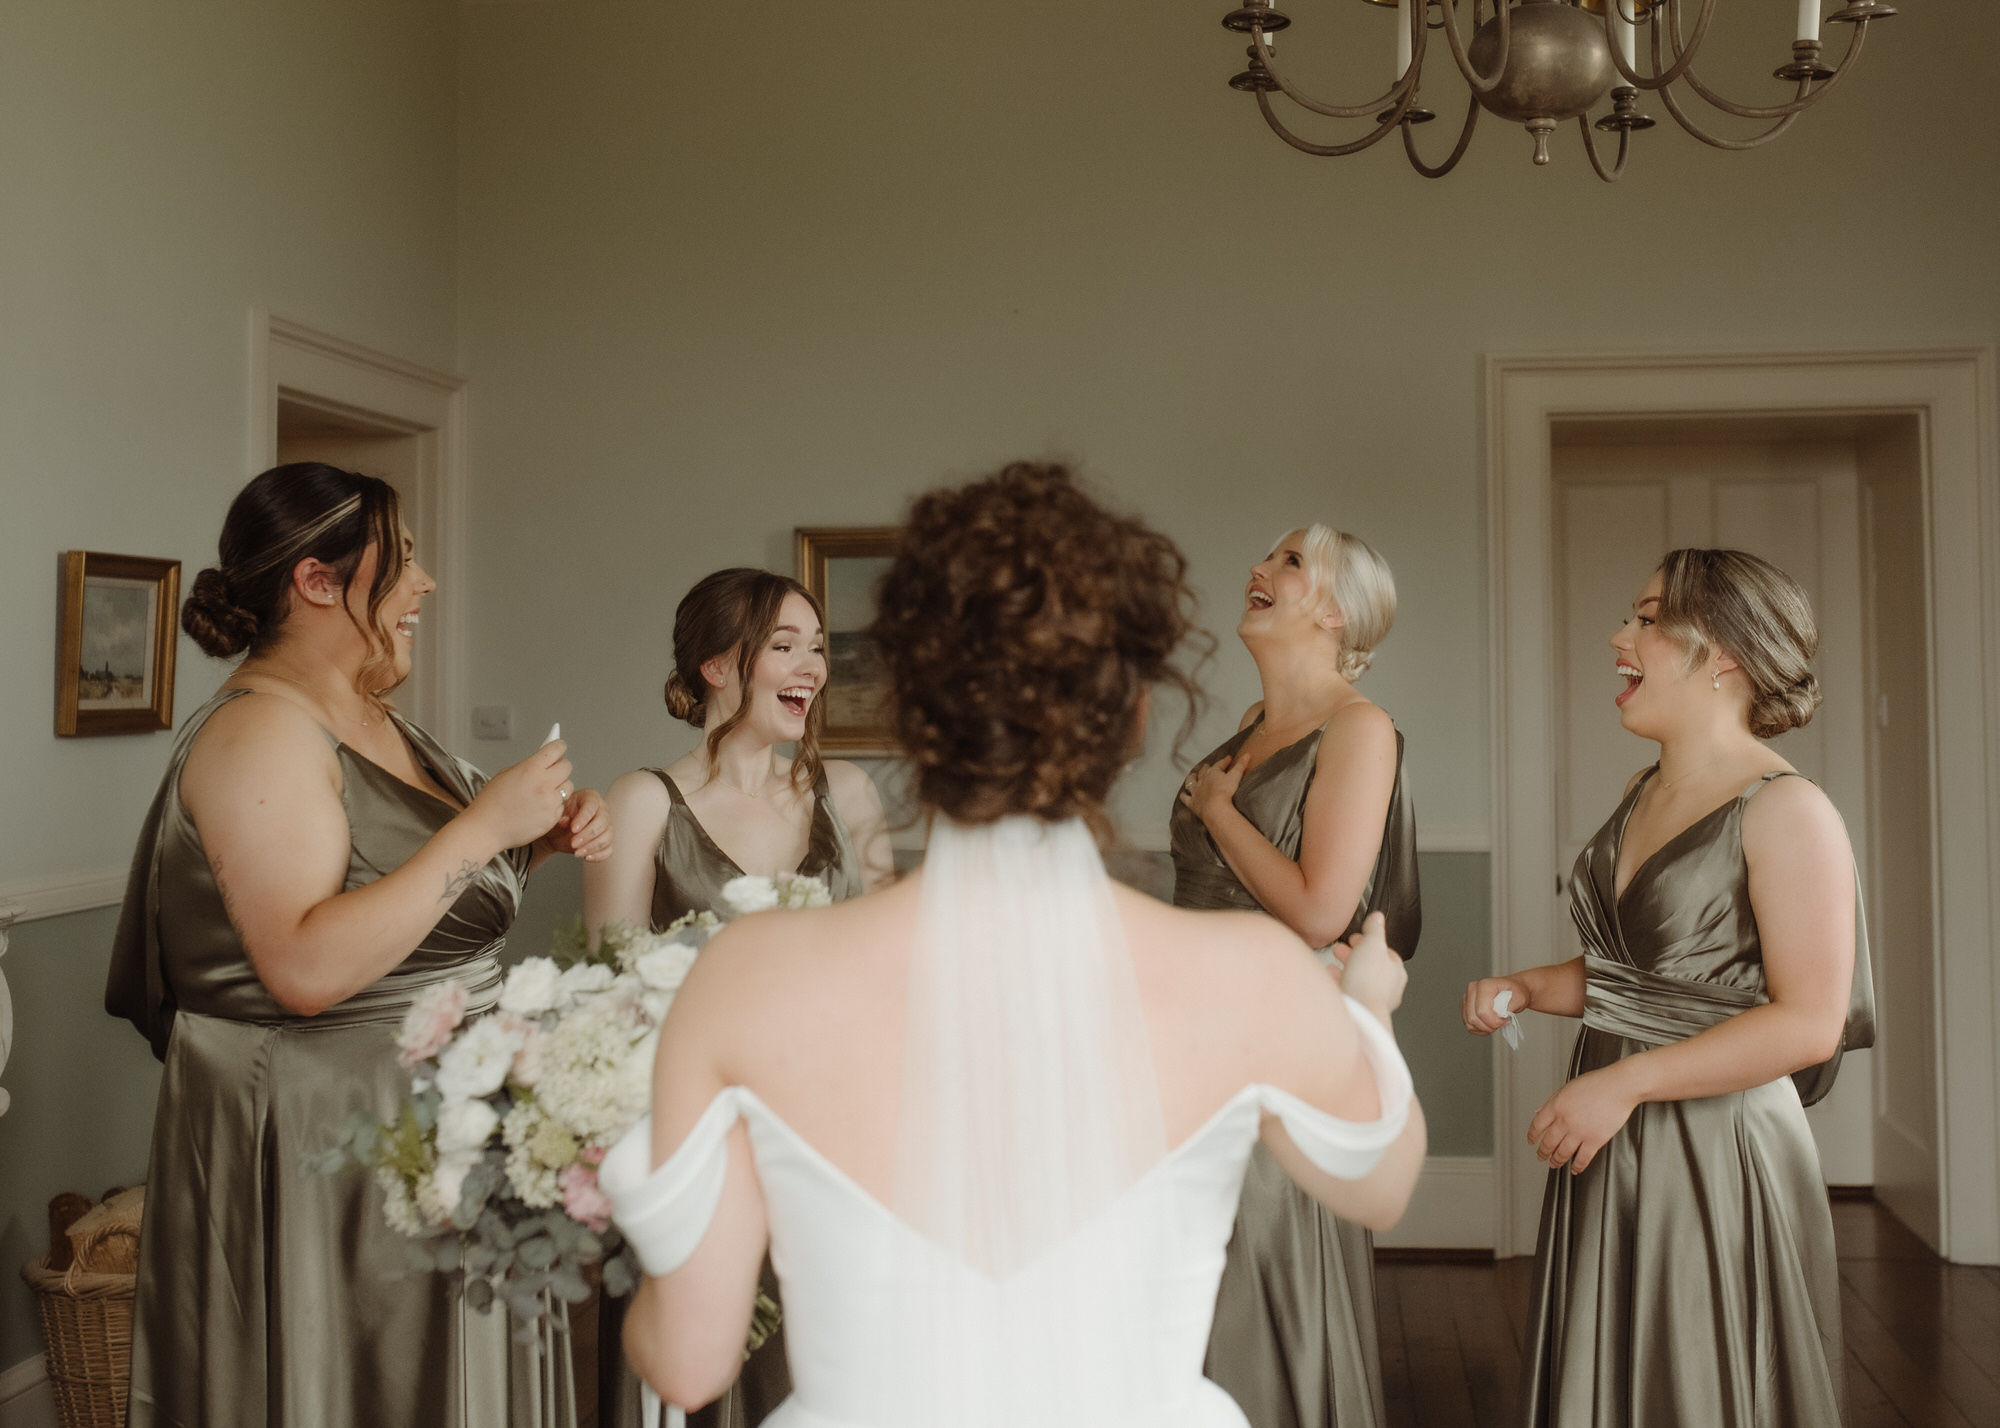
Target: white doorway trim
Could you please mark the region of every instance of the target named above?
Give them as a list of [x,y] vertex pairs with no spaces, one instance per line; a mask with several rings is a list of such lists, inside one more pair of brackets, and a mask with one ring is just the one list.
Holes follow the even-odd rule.
[[[1996,854],[2000,854],[2000,806],[1988,784],[2000,768],[2000,647],[1996,647],[1996,597],[2000,594],[2000,452],[1996,452],[1994,355],[1990,348],[1762,354],[1490,356],[1486,362],[1494,848],[1492,893],[1495,971],[1538,965],[1557,954],[1555,751],[1554,649],[1551,423],[1595,418],[1915,414],[1922,430],[1928,517],[1936,861],[1938,1084],[1942,1253],[1958,1262],[2000,1264],[2000,979],[1995,972]],[[1545,1171],[1526,1144],[1523,1132],[1538,1103],[1561,1078],[1559,1038],[1547,1019],[1536,1017],[1519,1054],[1495,1047],[1496,1254],[1533,1253]]]
[[424,620],[436,653],[420,665],[417,701],[434,735],[450,749],[463,750],[471,736],[466,691],[469,502],[466,488],[464,379],[366,347],[256,308],[251,313],[248,474],[256,474],[277,462],[279,400],[292,401],[418,437],[420,452],[416,518],[409,523],[420,533],[419,559],[440,584]]

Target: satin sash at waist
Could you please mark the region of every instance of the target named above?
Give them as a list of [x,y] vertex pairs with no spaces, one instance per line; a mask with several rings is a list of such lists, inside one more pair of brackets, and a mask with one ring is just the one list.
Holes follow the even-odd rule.
[[1730,986],[1671,977],[1650,972],[1587,952],[1584,1025],[1614,1035],[1661,1046],[1684,1040],[1768,999],[1763,994]]
[[179,1006],[180,1011],[222,1020],[300,1032],[332,1030],[369,1025],[398,1026],[419,994],[446,981],[463,981],[467,992],[467,1016],[477,1015],[496,1006],[504,975],[498,957],[505,944],[504,938],[491,942],[472,955],[445,965],[390,973],[345,1000],[313,1016],[270,1015],[270,994],[252,982],[258,1007],[230,1007],[229,1002],[246,998],[222,996],[198,999],[201,1004]]

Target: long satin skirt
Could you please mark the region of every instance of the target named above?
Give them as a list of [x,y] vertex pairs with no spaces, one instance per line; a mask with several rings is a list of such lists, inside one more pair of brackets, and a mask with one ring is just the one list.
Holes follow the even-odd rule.
[[567,1347],[546,1319],[543,1344],[517,1345],[504,1307],[484,1315],[468,1309],[449,1280],[411,1267],[408,1242],[383,1223],[381,1194],[368,1171],[307,1174],[303,1156],[324,1150],[353,1110],[392,1113],[408,1090],[408,1074],[396,1064],[393,1022],[260,1025],[182,1012],[174,1024],[156,1117],[134,1310],[130,1425],[146,1428],[574,1428],[574,1402]]
[[[1541,1428],[1835,1428],[1845,1408],[1838,1268],[1830,1212],[1815,1146],[1794,1084],[1786,1077],[1748,1091],[1698,1100],[1644,1104],[1582,1174],[1550,1171],[1540,1227],[1523,1389],[1523,1424]],[[1572,1077],[1648,1047],[1586,1026],[1572,1065]]]
[[1366,1229],[1333,1216],[1293,1183],[1260,1144],[1252,1152],[1220,1288],[1204,1372],[1235,1399],[1254,1428],[1384,1428],[1385,1421],[1375,1309],[1372,1235]]

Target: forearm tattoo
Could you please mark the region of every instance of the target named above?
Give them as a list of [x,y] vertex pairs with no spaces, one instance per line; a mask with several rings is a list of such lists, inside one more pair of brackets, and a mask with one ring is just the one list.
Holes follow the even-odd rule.
[[465,859],[458,871],[447,877],[439,902],[450,902],[455,900],[477,877],[483,865]]

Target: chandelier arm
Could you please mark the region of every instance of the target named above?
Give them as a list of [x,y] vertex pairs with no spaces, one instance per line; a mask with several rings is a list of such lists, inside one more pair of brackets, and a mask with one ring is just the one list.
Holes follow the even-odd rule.
[[1288,130],[1277,116],[1266,91],[1256,91],[1258,105],[1268,125],[1280,138],[1299,151],[1315,156],[1334,157],[1356,153],[1378,142],[1390,132],[1401,127],[1400,118],[1410,103],[1407,96],[1392,117],[1377,124],[1374,131],[1362,139],[1348,144],[1322,145],[1311,143]]
[[1617,72],[1626,82],[1643,91],[1664,89],[1689,69],[1704,40],[1713,15],[1716,0],[1703,0],[1693,35],[1685,51],[1681,48],[1678,32],[1679,0],[1655,0],[1665,6],[1674,23],[1674,52],[1677,60],[1670,69],[1662,70],[1663,58],[1660,51],[1659,36],[1660,27],[1657,18],[1649,19],[1648,25],[1655,74],[1644,77],[1626,65],[1611,27],[1613,20],[1609,8],[1619,0],[1608,0],[1605,19],[1606,35],[1611,60]]
[[1469,98],[1467,115],[1456,145],[1449,156],[1439,165],[1434,167],[1425,164],[1418,155],[1412,134],[1412,126],[1407,123],[1401,124],[1404,146],[1410,162],[1417,172],[1426,178],[1440,178],[1452,171],[1468,149],[1481,108],[1477,98]]
[[1608,171],[1604,168],[1597,151],[1590,122],[1587,115],[1578,115],[1577,120],[1591,166],[1600,179],[1608,183],[1617,181],[1623,174],[1627,158],[1630,129],[1621,129],[1619,133],[1618,153],[1614,166]]
[[[1729,140],[1709,134],[1689,119],[1675,98],[1671,89],[1663,88],[1657,92],[1667,110],[1686,132],[1698,140],[1715,148],[1730,151],[1740,151],[1759,147],[1784,133],[1798,118],[1799,110],[1787,114],[1762,133],[1745,140]],[[1802,87],[1810,81],[1801,81]]]
[[1799,97],[1784,105],[1761,107],[1736,104],[1715,93],[1702,83],[1691,66],[1685,74],[1689,87],[1710,105],[1727,113],[1747,119],[1777,119],[1800,112],[1817,102],[1831,90],[1858,57],[1865,38],[1867,21],[1854,24],[1848,48],[1832,75],[1823,81],[1801,81]]
[[[1440,0],[1441,26],[1445,31],[1452,55],[1462,75],[1475,95],[1490,93],[1496,88],[1505,74],[1511,48],[1510,6],[1507,0],[1496,0],[1495,6],[1499,22],[1499,49],[1493,73],[1490,77],[1481,76],[1470,62],[1466,47],[1459,34],[1452,0]],[[1412,8],[1427,16],[1428,0],[1411,0]],[[1472,8],[1476,29],[1477,5],[1476,0]],[[1419,67],[1413,58],[1412,72]]]
[[1415,39],[1411,67],[1385,94],[1372,101],[1351,107],[1318,101],[1296,89],[1279,69],[1274,60],[1274,46],[1266,41],[1261,25],[1252,30],[1252,41],[1267,73],[1289,99],[1309,111],[1329,117],[1344,119],[1371,117],[1388,107],[1408,104],[1407,97],[1414,94],[1423,51],[1423,39],[1421,34]]

